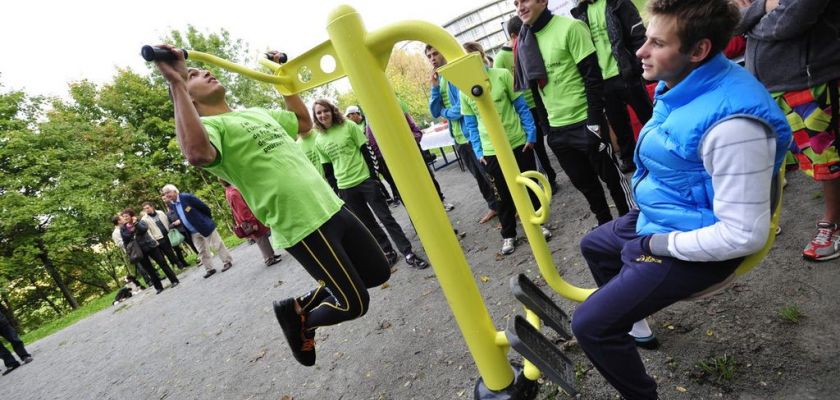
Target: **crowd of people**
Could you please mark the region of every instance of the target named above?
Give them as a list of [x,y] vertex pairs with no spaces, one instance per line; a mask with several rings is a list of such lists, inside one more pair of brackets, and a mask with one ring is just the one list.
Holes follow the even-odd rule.
[[[188,246],[199,259],[199,263],[205,270],[204,278],[208,278],[217,272],[213,265],[213,252],[222,260],[222,273],[232,267],[233,261],[217,230],[210,208],[197,197],[189,193],[181,193],[173,184],[167,184],[161,190],[161,199],[166,205],[168,212],[156,209],[155,204],[149,201],[142,203],[142,212],[138,215],[133,208],[127,208],[112,217],[113,229],[112,240],[124,253],[136,272],[145,282],[147,286],[155,288],[158,295],[164,290],[158,268],[170,282],[170,289],[178,286],[180,282],[173,268],[182,270],[188,267],[184,246]],[[267,228],[254,224],[248,225],[255,218],[247,216],[250,211],[242,208],[243,204],[234,204],[233,199],[229,199],[236,220],[238,216],[237,227],[248,226],[248,231],[243,237],[250,236],[259,244],[262,251],[265,241],[261,238],[267,235]],[[117,295],[116,302],[124,300],[136,292],[137,288],[146,288],[137,280],[135,275],[130,274],[124,278],[126,285]],[[266,258],[266,265],[271,265],[280,260],[271,248],[271,259]]]
[[[646,25],[630,0],[581,0],[568,17],[550,14],[547,0],[513,0],[517,13],[505,26],[512,40],[492,60],[475,41],[462,44],[485,60],[491,95],[519,169],[543,171],[556,193],[556,174],[545,148],[552,150],[561,169],[587,202],[597,224],[580,239],[581,252],[599,288],[574,313],[571,327],[585,355],[624,399],[657,399],[656,381],[647,375],[637,347],[655,348],[659,343],[644,318],[668,306],[730,280],[745,257],[763,248],[770,234],[776,184],[786,157],[821,184],[825,208],[802,257],[815,262],[840,257],[840,161],[837,142],[840,65],[840,5],[822,0],[649,0]],[[330,99],[317,99],[309,110],[298,95],[284,96],[287,110],[230,109],[224,88],[208,71],[186,67],[182,51],[163,44],[176,60],[156,62],[173,95],[178,143],[187,161],[220,177],[233,212],[236,235],[256,241],[268,266],[280,260],[273,248],[285,248],[317,282],[313,289],[299,296],[275,301],[274,313],[295,358],[303,365],[315,364],[315,330],[360,317],[368,311],[370,289],[387,281],[400,252],[408,265],[421,270],[429,265],[390,213],[402,198],[359,106],[350,106],[342,113]],[[170,265],[186,268],[183,250],[172,240],[179,235],[198,254],[207,279],[215,273],[211,251],[220,256],[223,272],[233,265],[206,204],[168,184],[160,190],[169,212],[159,211],[148,201],[139,216],[129,207],[114,217],[114,241],[125,251],[140,276],[159,293],[164,289],[152,259],[174,287],[180,284]],[[431,44],[424,49],[431,68],[430,113],[446,121],[457,151],[475,181],[475,199],[488,207],[477,223],[500,219],[503,256],[515,252],[516,211],[486,128],[473,98],[436,72],[448,62]],[[723,55],[734,44],[743,42],[745,69]],[[406,111],[405,120],[419,144],[421,132]],[[452,210],[430,168],[443,208]],[[630,115],[644,125],[636,138]],[[612,214],[602,183],[607,188],[617,215]],[[132,278],[128,294],[142,286]],[[652,100],[644,86],[656,85]],[[268,56],[279,63],[281,53],[273,51]]]

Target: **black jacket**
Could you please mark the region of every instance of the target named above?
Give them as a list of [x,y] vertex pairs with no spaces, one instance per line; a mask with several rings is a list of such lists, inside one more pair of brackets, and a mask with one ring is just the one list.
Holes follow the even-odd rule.
[[[618,62],[620,76],[628,82],[640,81],[642,72],[641,63],[635,54],[644,43],[646,39],[646,30],[636,7],[630,0],[606,0],[606,20],[608,36],[612,45],[612,55]],[[587,10],[592,1],[583,0],[570,11],[573,17],[580,20],[589,25]]]
[[750,7],[742,11],[742,21],[736,31],[745,33],[747,38],[745,58],[747,69],[772,92],[799,90],[825,83],[840,78],[840,0],[800,0],[783,2],[775,9],[769,13],[765,13],[765,0],[755,0]]
[[135,226],[133,231],[129,232],[125,225],[121,226],[120,231],[123,241],[126,247],[132,240],[137,240],[144,254],[149,252],[158,246],[157,242],[148,233],[148,225],[142,221],[138,221]]

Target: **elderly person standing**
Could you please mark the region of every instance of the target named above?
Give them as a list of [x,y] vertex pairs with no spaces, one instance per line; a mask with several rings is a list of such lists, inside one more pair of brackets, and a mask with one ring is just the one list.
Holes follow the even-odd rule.
[[181,252],[175,252],[168,237],[170,223],[168,218],[164,211],[156,210],[152,202],[144,202],[142,206],[144,211],[141,220],[145,222],[149,227],[149,232],[153,239],[157,241],[159,249],[171,264],[175,265],[180,269],[186,268],[187,264]]
[[[124,223],[123,219],[121,215],[114,215],[111,220],[114,226],[112,233],[112,239],[115,244],[125,253],[125,246],[122,238],[121,231],[121,227]],[[137,264],[133,264],[135,268],[137,274],[141,276],[146,283],[147,286],[151,286],[151,279],[148,274],[141,265]],[[123,259],[129,264],[131,264],[127,257]]]
[[222,272],[226,271],[232,267],[232,258],[217,231],[215,222],[213,221],[210,208],[194,195],[187,193],[182,193],[172,184],[166,184],[161,191],[162,195],[171,203],[170,207],[175,210],[179,218],[179,225],[183,225],[190,234],[193,242],[198,250],[200,260],[206,271],[204,278],[208,278],[217,272],[213,267],[211,249],[219,256],[223,263]]
[[173,288],[179,284],[179,280],[175,274],[171,269],[158,248],[158,244],[148,233],[149,227],[145,222],[137,218],[133,209],[127,207],[121,214],[123,224],[120,229],[121,237],[127,249],[132,242],[136,241],[143,253],[143,257],[139,262],[142,266],[149,274],[153,285],[156,289],[158,294],[164,290],[161,282],[151,262],[151,258],[156,262],[169,280]]

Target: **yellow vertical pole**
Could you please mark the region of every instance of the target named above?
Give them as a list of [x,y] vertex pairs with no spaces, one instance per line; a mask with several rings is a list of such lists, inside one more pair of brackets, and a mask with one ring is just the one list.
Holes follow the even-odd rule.
[[[351,7],[342,5],[330,14],[327,30],[338,60],[342,65],[373,129],[377,134],[377,142],[399,187],[407,210],[425,247],[443,292],[447,299],[464,338],[487,388],[496,391],[506,388],[513,382],[514,376],[504,350],[495,344],[496,331],[465,257],[433,186],[425,165],[402,113],[392,88],[378,62],[382,54],[374,54],[366,42],[367,32],[358,13]],[[376,50],[391,52],[390,48]]]

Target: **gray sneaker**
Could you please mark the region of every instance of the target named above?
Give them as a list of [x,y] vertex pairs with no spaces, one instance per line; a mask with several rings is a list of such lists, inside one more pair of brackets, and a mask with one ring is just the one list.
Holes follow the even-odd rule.
[[513,253],[515,249],[515,238],[504,238],[503,240],[503,244],[501,249],[501,253],[504,255],[508,255]]

